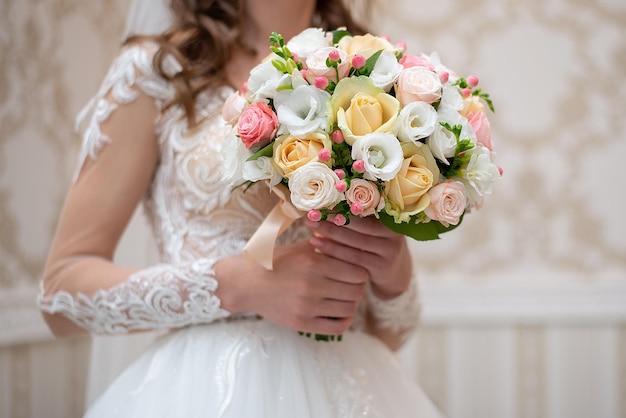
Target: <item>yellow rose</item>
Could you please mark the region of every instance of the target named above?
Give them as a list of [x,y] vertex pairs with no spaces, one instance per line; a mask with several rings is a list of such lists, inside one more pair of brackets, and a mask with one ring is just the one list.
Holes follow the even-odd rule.
[[382,89],[375,87],[367,77],[353,77],[343,79],[338,83],[330,102],[331,112],[330,123],[334,123],[333,118],[336,118],[337,125],[342,132],[347,143],[351,146],[357,138],[373,132],[388,133],[392,131],[400,110],[400,104],[397,99],[386,93]]
[[418,146],[413,143],[403,143],[403,150],[405,158],[399,171],[395,178],[388,182],[385,187],[384,194],[387,200],[393,208],[392,212],[399,212],[394,215],[404,221],[408,221],[408,216],[414,215],[424,210],[430,203],[430,198],[427,193],[434,185],[438,183],[440,173],[435,160],[430,150],[427,145]]
[[361,55],[367,59],[376,52],[380,50],[389,51],[396,51],[396,48],[388,41],[382,38],[374,36],[370,34],[364,34],[366,35],[350,36],[345,36],[338,42],[338,48],[342,49],[350,56],[357,54]]
[[285,134],[278,137],[275,141],[273,153],[273,163],[277,170],[285,177],[290,177],[295,170],[312,161],[319,161],[318,154],[324,148],[332,149],[332,144],[329,138],[325,133],[316,132],[300,137],[296,137],[289,134]]
[[485,113],[485,108],[480,98],[476,96],[469,96],[463,100],[464,107],[459,113],[464,116],[467,117],[468,114],[473,113]]

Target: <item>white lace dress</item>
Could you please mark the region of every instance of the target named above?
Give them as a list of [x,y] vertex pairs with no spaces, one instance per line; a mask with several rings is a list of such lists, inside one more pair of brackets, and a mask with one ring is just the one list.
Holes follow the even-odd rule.
[[[123,283],[92,295],[72,295],[63,291],[39,297],[39,306],[47,313],[61,313],[95,333],[123,333],[138,329],[171,329],[131,365],[88,410],[87,417],[208,417],[325,418],[338,417],[430,418],[441,416],[418,387],[400,368],[394,356],[381,342],[362,331],[364,321],[361,316],[339,342],[319,342],[261,319],[253,314],[233,315],[220,308],[220,300],[212,293],[219,285],[213,276],[212,265],[221,258],[241,254],[243,246],[276,202],[265,186],[233,191],[223,175],[222,140],[229,129],[220,116],[220,107],[232,90],[225,88],[199,98],[198,110],[208,118],[202,129],[189,132],[179,109],[168,110],[156,121],[161,162],[143,202],[160,251],[161,263],[133,274]],[[114,139],[101,134],[100,126],[121,104],[135,101],[137,88],[154,99],[159,108],[170,99],[175,91],[152,68],[153,46],[128,46],[113,64],[98,94],[86,109],[87,120],[80,165],[87,158],[97,158],[99,151]],[[383,325],[407,332],[415,327],[419,312],[414,283],[409,291],[395,300],[384,302],[367,293],[369,309]],[[308,229],[295,225],[281,239],[291,241],[308,238]],[[176,71],[177,63],[170,62],[171,71]]]

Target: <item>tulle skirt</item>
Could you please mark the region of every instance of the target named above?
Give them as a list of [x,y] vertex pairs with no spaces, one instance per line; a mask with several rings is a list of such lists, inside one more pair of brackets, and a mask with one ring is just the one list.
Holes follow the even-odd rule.
[[347,332],[341,341],[329,342],[317,341],[263,320],[246,319],[191,327],[175,331],[162,337],[117,378],[109,388],[88,410],[86,417],[155,417],[321,418],[373,417],[382,418],[441,418],[440,414],[421,390],[401,369],[394,355],[379,340],[360,332]]

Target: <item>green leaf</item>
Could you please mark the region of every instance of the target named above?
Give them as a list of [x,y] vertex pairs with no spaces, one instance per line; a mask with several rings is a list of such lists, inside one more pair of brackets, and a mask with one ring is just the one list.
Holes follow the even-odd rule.
[[366,75],[370,75],[378,59],[383,51],[379,50],[369,57],[366,61],[365,65],[359,71],[360,74]]
[[336,45],[343,37],[347,36],[351,36],[351,34],[349,31],[345,30],[336,30],[332,32],[333,34],[333,44]]
[[272,157],[273,155],[273,150],[274,142],[271,142],[271,143],[260,149],[247,159],[246,161],[254,161],[261,157]]
[[416,224],[412,223],[396,223],[393,217],[384,212],[380,212],[379,217],[381,222],[391,230],[419,241],[426,241],[439,239],[440,234],[451,231],[460,225],[462,221],[462,216],[457,225],[451,225],[448,227],[443,226],[439,221],[432,221],[425,223],[420,223]]

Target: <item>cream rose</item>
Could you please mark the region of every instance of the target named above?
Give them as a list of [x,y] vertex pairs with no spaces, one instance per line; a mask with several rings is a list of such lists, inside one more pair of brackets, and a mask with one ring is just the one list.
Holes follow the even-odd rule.
[[382,38],[374,36],[370,34],[364,34],[366,35],[349,36],[345,36],[338,42],[338,47],[346,52],[350,56],[357,54],[361,55],[367,59],[379,50],[388,51],[396,51],[396,48],[388,41]]
[[359,216],[365,217],[373,214],[380,210],[381,196],[377,186],[372,182],[357,178],[351,181],[349,189],[345,193],[345,197],[348,203],[351,204],[356,202],[362,205],[362,211]]
[[319,132],[315,132],[301,137],[296,137],[289,134],[285,134],[280,136],[275,140],[273,154],[273,162],[274,166],[279,172],[282,175],[289,178],[295,170],[309,163],[319,161],[318,154],[323,148],[332,149],[332,143],[327,135]]
[[291,200],[294,206],[299,210],[307,212],[314,209],[331,209],[344,198],[343,194],[338,192],[335,186],[339,179],[337,175],[327,166],[318,162],[312,162],[295,170],[289,181],[289,187],[291,195]]
[[384,194],[393,209],[389,211],[397,220],[404,221],[408,221],[408,217],[416,214],[424,210],[430,204],[430,198],[427,193],[438,180],[439,174],[436,162],[429,149],[426,145],[419,147],[412,143],[407,143],[403,145],[405,156],[400,169],[396,176],[386,184]]
[[439,100],[442,94],[442,85],[438,75],[434,72],[422,66],[415,66],[403,70],[400,74],[397,84],[397,98],[404,107],[411,102],[420,101],[431,104]]
[[222,108],[222,116],[226,123],[232,125],[236,124],[244,109],[248,103],[246,99],[237,91],[233,93],[226,99]]
[[424,213],[431,219],[439,222],[446,227],[453,225],[457,225],[461,216],[464,212],[467,204],[467,199],[465,193],[465,186],[460,182],[451,180],[447,180],[431,188],[428,194],[430,198],[430,204],[424,209]]
[[352,77],[341,80],[338,84],[331,99],[331,116],[336,117],[337,124],[343,133],[347,143],[352,146],[356,139],[370,133],[388,133],[392,131],[399,113],[400,105],[397,99],[372,84],[371,80],[366,77]]

